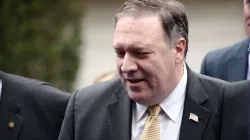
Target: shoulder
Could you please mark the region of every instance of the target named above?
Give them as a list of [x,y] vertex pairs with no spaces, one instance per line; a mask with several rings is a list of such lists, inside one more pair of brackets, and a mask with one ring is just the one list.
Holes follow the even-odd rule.
[[[241,81],[239,82],[231,83],[226,86],[224,95],[222,99],[221,98],[222,102],[220,106],[222,106],[223,110],[224,117],[223,118],[224,121],[232,123],[235,127],[245,123],[248,119],[248,111],[250,96],[249,98],[250,86],[250,81]],[[239,128],[243,128],[241,133],[245,133],[244,135],[248,133],[244,130],[247,130],[247,125],[244,125],[244,129],[243,126],[237,127]]]
[[228,83],[229,82],[220,79],[208,76],[201,74],[196,73],[197,77],[198,77],[201,84],[207,87],[212,87],[210,88],[215,87],[225,87]]
[[243,98],[248,99],[248,95],[250,92],[250,80],[245,80],[243,81],[236,82],[230,83],[230,84],[226,86],[225,91],[226,95],[225,93],[225,99],[232,99]]
[[[111,80],[92,85],[79,90],[73,94],[69,102],[66,113],[66,117],[71,115],[78,116],[74,119],[78,120],[83,121],[87,120],[92,121],[91,115],[95,116],[102,115],[102,118],[104,118],[106,113],[107,116],[108,109],[107,111],[109,105],[114,102],[118,99],[119,94],[123,93],[123,95],[125,95],[123,91],[125,91],[122,82],[117,78]],[[81,119],[84,117],[86,118],[83,120]],[[89,123],[88,121],[85,123]],[[97,114],[95,113],[98,112]]]
[[210,98],[210,99],[214,99],[216,100],[221,96],[224,94],[226,85],[228,84],[228,82],[220,79],[204,75],[200,74],[197,73],[197,76],[200,84],[197,84],[197,86],[200,85],[204,91]]
[[55,122],[55,124],[60,124],[63,118],[70,96],[71,95],[54,87],[48,83],[33,79],[27,78],[21,76],[10,74],[5,73],[0,71],[0,79],[2,80],[3,84],[3,90],[4,94],[3,98],[7,99],[16,100],[16,101],[19,107],[20,105],[21,111],[22,109],[21,114],[29,118],[43,118],[47,121],[52,122],[50,123]]
[[194,72],[190,70],[188,70],[188,75],[187,90],[190,93],[195,92],[193,93],[197,93],[196,94],[192,96],[196,96],[198,97],[193,97],[198,99],[196,100],[200,100],[198,98],[200,97],[197,96],[202,96],[204,94],[202,94],[203,92],[206,97],[210,98],[211,103],[216,102],[219,97],[220,96],[224,94],[224,92],[225,86],[229,83],[226,81],[222,80],[204,75]]
[[52,103],[61,102],[63,103],[68,101],[71,95],[54,87],[51,84],[34,79],[32,79],[16,75],[10,74],[5,73],[5,78],[8,83],[9,86],[13,87],[14,90],[21,96],[26,98],[27,100],[32,98],[32,100],[36,100],[40,102],[50,102]]
[[117,95],[113,93],[117,91],[120,92],[123,88],[123,87],[122,83],[119,78],[116,78],[111,80],[99,83],[83,88],[77,91],[74,95],[75,103],[93,104],[96,103],[103,104],[101,103],[109,101],[112,96],[117,96]]
[[236,43],[230,46],[214,50],[206,54],[205,59],[206,57],[207,61],[218,61],[218,60],[220,61],[225,60],[223,61],[228,61],[233,57],[235,56],[233,55],[237,55],[238,50],[244,47],[241,46],[246,46],[244,45],[248,44],[248,40],[243,40],[243,41]]
[[199,74],[198,73],[198,78],[200,82],[200,84],[202,88],[199,90],[197,91],[206,93],[206,95],[209,99],[209,101],[207,103],[211,109],[216,107],[219,101],[222,100],[225,93],[225,88],[229,83],[229,82],[215,78]]
[[246,49],[248,48],[249,39],[242,41],[233,45],[223,48],[217,49],[207,53],[204,58],[202,62],[201,69],[201,73],[207,75],[224,79],[223,76],[224,75],[223,73],[226,69],[227,71],[228,64],[235,59],[241,58],[241,57],[245,56]]

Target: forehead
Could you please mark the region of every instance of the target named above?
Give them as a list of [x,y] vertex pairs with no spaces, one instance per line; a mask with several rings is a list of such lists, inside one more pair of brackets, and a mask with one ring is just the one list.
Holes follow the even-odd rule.
[[114,37],[114,45],[116,45],[116,43],[135,42],[142,41],[145,43],[154,41],[165,38],[164,37],[164,32],[162,27],[161,22],[159,17],[155,15],[151,15],[153,16],[145,16],[136,18],[127,16],[128,17],[121,17],[118,21],[115,28]]
[[[127,32],[134,31],[141,32],[145,32],[150,31],[152,32],[156,30],[154,29],[159,29],[161,30],[162,28],[159,16],[155,15],[149,15],[151,16],[146,16],[136,17],[128,16],[122,17],[118,20],[115,28],[115,32],[120,32],[118,31]],[[147,29],[149,30],[145,30],[145,28]]]

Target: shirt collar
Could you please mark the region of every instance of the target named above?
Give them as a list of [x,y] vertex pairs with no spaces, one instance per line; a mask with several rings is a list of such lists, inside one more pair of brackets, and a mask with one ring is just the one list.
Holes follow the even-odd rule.
[[135,106],[135,111],[134,109],[135,113],[134,111],[136,123],[137,122],[140,120],[141,120],[141,118],[145,115],[147,114],[145,113],[147,109],[147,106],[142,105],[138,103],[136,103]]
[[[178,85],[177,86],[169,96],[164,100],[163,101],[160,105],[162,109],[169,117],[175,124],[176,120],[177,122],[178,116],[180,112],[183,107],[185,98],[185,94],[187,82],[187,71],[185,63],[184,64],[184,73]],[[135,113],[135,119],[137,123],[144,115],[146,115],[147,106],[142,105],[138,103],[136,103],[135,106],[134,115]]]

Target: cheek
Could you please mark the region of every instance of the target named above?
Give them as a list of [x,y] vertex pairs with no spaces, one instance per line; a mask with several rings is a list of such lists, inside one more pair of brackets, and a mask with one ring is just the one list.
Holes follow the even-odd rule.
[[121,66],[122,64],[122,60],[120,58],[116,58],[116,66],[118,71],[120,71]]
[[150,87],[151,85],[151,88],[156,90],[157,88],[157,84],[158,86],[157,82],[159,79],[157,81],[157,77],[156,79],[152,79],[151,83]]
[[116,58],[116,68],[120,78],[123,79],[123,75],[122,77],[123,74],[121,69],[123,62],[124,61],[120,58]]
[[244,12],[243,10],[245,20],[247,20],[248,17],[249,19],[250,15],[250,8],[247,6],[244,7]]
[[[145,76],[147,80],[148,85],[150,89],[154,89],[158,87],[157,86],[162,75],[163,69],[162,71],[162,67],[158,64],[160,63],[153,62],[152,63],[148,63],[147,66],[148,67],[144,67],[145,71],[144,74],[145,72]],[[152,65],[149,65],[150,64]]]
[[182,63],[184,57],[183,54],[185,54],[180,52],[183,51],[179,49],[179,51],[176,47],[176,49],[172,49],[171,52],[168,57],[169,63],[171,63],[175,64],[176,63],[177,64]]

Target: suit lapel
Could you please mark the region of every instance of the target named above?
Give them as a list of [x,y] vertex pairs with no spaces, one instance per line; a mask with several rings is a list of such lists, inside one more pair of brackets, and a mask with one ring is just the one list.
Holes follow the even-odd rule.
[[126,90],[123,87],[123,85],[119,85],[121,86],[115,91],[116,93],[112,95],[117,95],[109,106],[109,114],[108,121],[110,130],[111,138],[113,140],[130,140],[131,138],[131,122],[132,118],[131,114],[132,106],[132,102],[127,94]]
[[239,46],[237,46],[235,54],[236,54],[230,62],[229,60],[228,67],[228,81],[237,81],[244,80],[246,79],[247,69],[248,63],[247,65],[248,59],[248,50],[247,52],[248,46],[248,40],[246,40]]
[[[0,104],[0,115],[1,113],[0,122],[0,130],[1,134],[0,137],[1,140],[3,139],[12,140],[17,140],[19,135],[19,132],[23,122],[23,118],[15,113],[15,111],[11,109],[7,109],[8,107],[8,105],[2,104]],[[9,126],[12,124],[13,124],[13,127]]]
[[[211,111],[206,109],[202,107],[198,104],[193,101],[192,99],[186,98],[184,110],[183,115],[181,128],[180,133],[180,139],[178,140],[184,140],[188,139],[193,140],[202,140],[203,135],[206,128]],[[199,119],[198,118],[198,122],[196,122],[190,119],[190,113],[192,113],[196,115]]]
[[[0,136],[0,140],[4,139],[11,140],[17,140],[19,136],[19,132],[23,122],[23,118],[18,114],[20,110],[20,106],[18,102],[18,100],[16,100],[16,92],[14,88],[15,86],[11,83],[10,82],[6,74],[0,71],[0,78],[2,81],[2,89],[0,103],[0,132],[1,132]],[[13,127],[12,127],[8,125],[14,124]]]
[[[188,79],[185,99],[184,108],[182,119],[182,123],[180,131],[180,136],[179,140],[188,140],[186,139],[195,140],[202,140],[205,130],[207,126],[208,120],[210,116],[211,111],[202,106],[202,104],[206,102],[209,98],[206,93],[199,81],[198,77],[190,70],[187,65],[188,77]],[[195,120],[190,119],[190,113],[195,114],[198,118],[198,122],[194,121]]]

